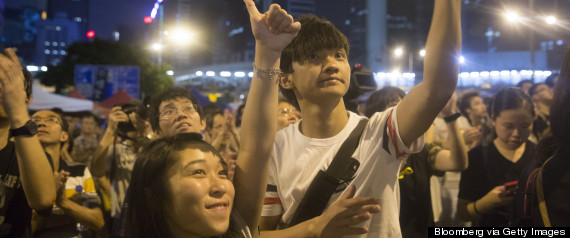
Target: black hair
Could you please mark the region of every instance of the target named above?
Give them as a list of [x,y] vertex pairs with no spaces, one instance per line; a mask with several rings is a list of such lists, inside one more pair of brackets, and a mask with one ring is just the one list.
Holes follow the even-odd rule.
[[471,100],[476,97],[481,97],[480,92],[476,90],[472,89],[470,89],[462,92],[458,99],[457,106],[461,114],[466,117],[469,118],[469,116],[467,112],[467,110],[471,108]]
[[244,112],[245,107],[245,103],[239,106],[236,111],[235,124],[236,127],[240,127],[242,122],[243,110]]
[[555,82],[554,79],[558,77],[559,77],[559,73],[553,73],[547,77],[544,82],[546,85],[552,88],[555,86]]
[[530,96],[526,94],[519,88],[507,87],[500,90],[493,98],[491,103],[490,114],[492,119],[495,120],[499,116],[502,111],[507,110],[523,108],[528,110],[534,119],[535,114],[534,105],[531,100]]
[[[324,49],[337,49],[341,48],[345,50],[348,56],[350,48],[347,37],[330,22],[311,14],[302,16],[297,19],[302,25],[301,29],[297,35],[290,44],[285,47],[282,51],[280,61],[280,70],[285,73],[289,74],[293,73],[292,63],[303,61],[301,60],[314,52]],[[280,87],[282,93],[292,105],[299,108],[299,105],[293,90]]]
[[89,111],[85,111],[87,112],[83,112],[81,116],[80,121],[82,122],[84,118],[92,118],[94,121],[97,127],[98,126],[100,125],[100,121],[98,117],[93,113]]
[[568,145],[570,142],[570,109],[568,105],[570,105],[570,47],[566,52],[558,80],[554,89],[553,103],[550,110],[550,125],[553,136],[559,143]]
[[183,88],[178,87],[170,88],[155,96],[151,101],[148,113],[148,119],[151,125],[152,129],[156,132],[160,132],[159,119],[160,114],[159,109],[162,102],[179,98],[184,98],[188,99],[196,106],[196,110],[200,116],[200,120],[204,118],[202,108],[198,100],[193,96],[191,92]]
[[217,115],[224,115],[224,111],[223,110],[219,105],[212,103],[213,104],[209,104],[203,107],[204,117],[206,121],[206,131],[210,131],[213,127],[214,117]]
[[530,89],[529,87],[529,91],[528,94],[532,97],[536,92],[536,88],[540,85],[544,85],[549,86],[544,83],[535,83],[537,84],[533,84],[533,87],[532,85]]
[[397,87],[389,86],[385,87],[372,93],[369,97],[366,103],[364,115],[370,118],[373,114],[377,112],[381,112],[387,109],[390,104],[396,103],[400,101],[405,95],[404,91]]
[[32,94],[32,89],[33,77],[31,73],[26,69],[24,68],[23,67],[22,72],[24,76],[24,87],[26,94],[26,98],[29,100],[31,98]]
[[171,190],[168,181],[167,171],[180,159],[176,152],[189,148],[196,149],[206,152],[212,152],[219,160],[227,171],[227,166],[219,153],[209,144],[202,140],[202,136],[197,133],[182,133],[172,136],[162,137],[151,142],[147,145],[143,147],[142,151],[138,153],[136,162],[135,162],[129,187],[130,190],[125,199],[125,203],[127,203],[126,218],[126,231],[127,237],[138,238],[165,237],[173,237],[168,223],[167,214],[168,206],[171,206]]
[[518,88],[522,88],[522,86],[526,83],[530,83],[534,85],[534,82],[531,80],[530,80],[526,79],[528,80],[523,80],[519,81],[519,83],[517,85]]

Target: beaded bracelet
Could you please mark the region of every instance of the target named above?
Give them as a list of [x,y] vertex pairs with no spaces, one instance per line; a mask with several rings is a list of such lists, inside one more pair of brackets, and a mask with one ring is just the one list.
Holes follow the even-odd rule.
[[255,76],[265,81],[271,81],[273,80],[275,76],[277,76],[281,73],[280,69],[276,68],[264,69],[260,69],[255,66],[255,64],[253,64],[253,67]]

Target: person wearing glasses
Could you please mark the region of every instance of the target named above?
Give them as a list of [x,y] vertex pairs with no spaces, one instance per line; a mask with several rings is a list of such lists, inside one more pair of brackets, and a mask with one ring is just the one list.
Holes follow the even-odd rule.
[[283,97],[280,96],[279,99],[278,109],[277,124],[277,130],[280,130],[287,127],[288,126],[295,123],[301,119],[301,115],[299,110]]
[[[33,114],[31,120],[37,124],[38,137],[45,151],[53,158],[55,183],[56,187],[56,199],[52,209],[52,213],[48,216],[42,217],[34,215],[34,222],[37,226],[34,231],[34,237],[74,237],[78,235],[77,222],[90,229],[81,234],[84,238],[89,233],[91,234],[104,226],[103,214],[100,207],[101,202],[95,190],[94,182],[90,172],[86,165],[71,161],[66,161],[62,156],[62,146],[69,140],[68,127],[67,121],[63,119],[63,116],[53,111],[47,110],[42,110]],[[78,200],[79,197],[73,197],[76,193],[76,189],[80,184],[90,200],[87,201],[88,207],[83,206],[83,201]]]
[[175,87],[166,90],[154,98],[151,103],[149,110],[149,121],[155,134],[160,137],[171,136],[181,133],[200,133],[206,129],[206,122],[202,108],[196,98],[188,91],[182,88]]

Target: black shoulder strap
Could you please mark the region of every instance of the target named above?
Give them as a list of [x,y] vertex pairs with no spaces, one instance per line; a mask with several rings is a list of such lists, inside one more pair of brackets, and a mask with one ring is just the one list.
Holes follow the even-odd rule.
[[336,191],[338,186],[352,179],[360,164],[357,160],[352,158],[352,155],[358,146],[362,133],[368,121],[366,118],[361,120],[355,129],[351,133],[339,149],[326,172],[321,170],[313,180],[288,226],[293,226],[302,222],[306,221],[322,214],[326,207],[332,195]]
[[355,129],[351,133],[341,146],[332,161],[326,172],[328,174],[340,180],[345,181],[352,178],[353,174],[346,174],[352,170],[357,171],[354,168],[352,155],[358,146],[363,131],[368,121],[366,118],[361,120]]

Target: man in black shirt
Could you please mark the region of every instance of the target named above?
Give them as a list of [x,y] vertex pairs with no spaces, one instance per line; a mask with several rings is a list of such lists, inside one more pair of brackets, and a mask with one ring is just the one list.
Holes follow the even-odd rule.
[[[46,156],[36,135],[37,131],[27,112],[27,103],[31,94],[31,75],[24,76],[19,60],[12,49],[6,49],[5,55],[0,55],[0,177],[0,237],[31,237],[30,226],[31,211],[49,209],[55,199],[55,182],[48,157]],[[13,142],[8,140],[13,137]]]

